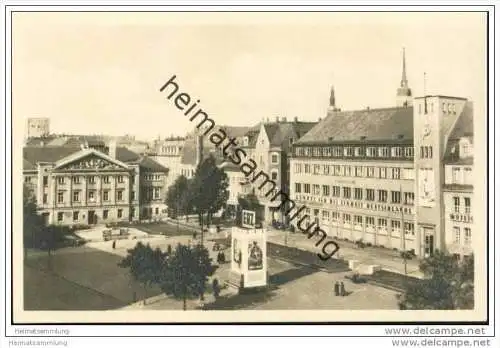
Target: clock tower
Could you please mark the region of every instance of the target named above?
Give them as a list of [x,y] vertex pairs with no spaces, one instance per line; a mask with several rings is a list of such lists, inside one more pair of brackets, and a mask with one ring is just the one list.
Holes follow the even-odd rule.
[[416,219],[417,254],[424,258],[430,256],[437,250],[444,250],[445,244],[445,228],[443,219],[445,215],[442,190],[445,176],[443,160],[448,138],[465,106],[466,99],[453,97],[439,96],[425,96],[415,98],[413,108],[415,157],[414,162],[415,173]]

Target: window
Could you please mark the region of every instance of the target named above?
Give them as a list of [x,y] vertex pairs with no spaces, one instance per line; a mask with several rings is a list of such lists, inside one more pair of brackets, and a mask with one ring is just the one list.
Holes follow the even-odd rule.
[[471,228],[466,227],[465,229],[464,227],[464,244],[468,245],[471,244]]
[[432,146],[421,146],[420,151],[420,157],[423,158],[432,158],[433,155]]
[[412,192],[405,192],[404,195],[404,204],[409,205],[413,205],[414,203],[414,193]]
[[278,162],[278,155],[276,154],[272,154],[271,158],[271,162],[274,164],[277,164]]
[[326,185],[322,185],[323,195],[324,196],[329,196],[330,194],[330,186]]
[[342,147],[334,147],[332,148],[333,154],[333,156],[336,157],[341,157],[343,153],[343,151]]
[[376,147],[367,147],[366,152],[366,156],[369,157],[376,157],[377,155],[377,151]]
[[387,147],[379,147],[378,149],[378,153],[379,157],[389,157],[389,148]]
[[373,189],[366,189],[366,198],[364,198],[368,201],[374,201],[375,199],[375,190]]
[[43,186],[48,186],[48,176],[43,176]]
[[361,166],[356,166],[355,169],[355,176],[358,177],[362,177],[363,175],[363,167]]
[[109,199],[109,192],[110,191],[106,190],[104,191],[103,192],[103,201],[108,201]]
[[320,157],[321,155],[321,148],[317,147],[315,147],[314,150],[314,156],[316,157]]
[[45,192],[43,195],[43,199],[42,200],[43,204],[46,204],[48,200],[48,196]]
[[75,184],[79,184],[80,182],[80,177],[78,176],[74,176],[72,179],[73,183]]
[[154,199],[160,199],[160,189],[159,187],[155,187],[154,190],[153,195]]
[[118,209],[117,214],[117,216],[118,218],[122,218],[123,212],[123,210],[122,209]]
[[122,175],[118,175],[120,176],[117,176],[117,179],[118,183],[123,183],[124,181],[124,177]]
[[58,212],[57,215],[57,220],[58,222],[62,222],[63,220],[63,214],[62,212]]
[[354,199],[358,200],[362,200],[363,198],[363,190],[360,188],[355,188],[354,191]]
[[131,191],[131,200],[135,200],[135,191]]
[[332,149],[330,147],[326,147],[324,148],[323,149],[323,156],[326,157],[331,157]]
[[347,187],[343,187],[343,197],[349,199],[351,198],[351,188]]
[[313,195],[320,195],[320,185],[316,184],[313,184]]
[[400,179],[401,172],[400,168],[392,168],[392,179]]
[[301,184],[299,183],[295,183],[295,192],[297,193],[301,193]]
[[122,201],[123,199],[123,192],[122,190],[118,190],[116,193],[117,195],[117,199],[118,201]]
[[74,191],[73,194],[73,202],[79,202],[80,200],[80,191]]
[[391,230],[394,232],[398,232],[399,234],[401,227],[401,222],[398,220],[392,220],[391,223]]
[[459,184],[461,183],[460,176],[461,172],[460,167],[453,167],[452,170],[452,182],[455,184]]
[[415,178],[415,172],[413,168],[403,168],[402,171],[402,179],[409,180],[414,180]]
[[65,182],[65,178],[60,176],[61,177],[57,177],[57,180],[58,184],[64,184]]
[[375,225],[375,218],[373,217],[368,217],[368,215],[365,219],[365,220],[367,227],[374,227]]
[[334,166],[334,175],[339,176],[343,175],[342,174],[342,166],[338,165],[334,165],[333,168]]
[[294,172],[297,173],[301,173],[301,163],[295,163],[294,166]]
[[391,191],[391,202],[394,203],[401,203],[401,192],[399,191]]
[[313,167],[313,174],[316,175],[320,174],[320,170],[321,166],[318,164],[314,164]]
[[366,176],[369,177],[374,177],[375,175],[375,167],[367,167],[366,170]]
[[379,168],[380,173],[379,177],[380,175],[380,178],[387,178],[387,168],[383,167],[381,168]]
[[414,157],[414,147],[405,147],[404,152],[405,157],[412,158]]
[[323,210],[322,213],[322,220],[329,220],[329,211]]
[[277,180],[278,178],[278,173],[274,171],[272,172],[271,173],[271,179],[273,180]]
[[388,194],[386,190],[378,190],[378,201],[381,202],[387,202],[387,200]]
[[344,176],[350,177],[351,176],[352,176],[351,166],[344,166]]
[[359,215],[355,215],[354,218],[354,224],[358,226],[362,226],[363,221],[363,217]]
[[330,171],[330,166],[328,165],[323,165],[323,174],[325,175],[329,175]]
[[335,197],[340,197],[340,186],[332,186],[332,195]]
[[400,147],[392,147],[391,152],[391,156],[394,157],[402,157],[403,151],[404,150]]
[[78,211],[74,211],[73,214],[73,221],[78,221],[79,219],[79,213]]
[[310,184],[304,184],[304,193],[309,194],[311,193],[310,188]]
[[132,219],[135,215],[135,208],[131,207],[133,208],[130,208],[130,216]]
[[465,209],[465,213],[470,213],[471,211],[471,199],[468,197],[464,197],[464,203]]
[[467,167],[465,168],[464,169],[464,184],[467,185],[472,185],[472,169],[468,167]]
[[453,227],[453,233],[454,239],[454,243],[459,244],[460,244],[460,239],[461,241],[460,234],[460,227]]
[[345,214],[344,212],[343,217],[344,224],[345,223],[350,223],[351,221],[351,215],[349,214]]
[[109,176],[103,176],[103,182],[107,184],[111,181],[110,180]]
[[383,218],[379,218],[378,221],[378,225],[379,229],[386,229],[387,227],[387,219]]
[[107,210],[103,210],[103,219],[107,219],[109,215],[109,211]]
[[93,184],[95,183],[95,177],[93,176],[89,176],[88,179],[88,183]]
[[94,202],[95,200],[95,191],[89,191],[88,193],[88,197],[90,202]]
[[57,202],[60,203],[64,203],[64,193],[63,191],[59,191],[57,195]]
[[338,222],[340,219],[340,213],[338,212],[332,212],[332,220]]
[[455,213],[459,213],[460,211],[460,197],[453,197],[454,205],[454,211]]
[[412,223],[405,223],[405,235],[415,235],[414,224]]
[[24,178],[24,182],[26,183],[30,183],[31,181],[31,177],[28,177],[28,176]]
[[157,206],[155,209],[155,215],[158,215],[159,213],[159,209]]
[[311,173],[311,169],[310,164],[304,164],[304,172],[307,174]]
[[363,156],[363,151],[361,150],[364,150],[360,147],[355,147],[354,150],[354,156],[357,157]]
[[353,156],[354,152],[354,151],[353,147],[352,147],[346,146],[348,147],[344,147],[344,155],[345,157],[349,157]]

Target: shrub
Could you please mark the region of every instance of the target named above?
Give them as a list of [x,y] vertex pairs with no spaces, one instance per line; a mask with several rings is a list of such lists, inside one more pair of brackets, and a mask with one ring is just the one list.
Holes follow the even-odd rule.
[[368,242],[367,241],[366,246],[371,247],[372,245],[372,243]]

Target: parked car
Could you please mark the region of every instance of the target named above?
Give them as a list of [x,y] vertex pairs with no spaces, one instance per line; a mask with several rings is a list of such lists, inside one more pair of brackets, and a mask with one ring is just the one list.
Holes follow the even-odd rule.
[[64,246],[77,247],[82,245],[85,244],[85,240],[81,238],[79,238],[73,235],[65,235],[61,243],[63,247]]

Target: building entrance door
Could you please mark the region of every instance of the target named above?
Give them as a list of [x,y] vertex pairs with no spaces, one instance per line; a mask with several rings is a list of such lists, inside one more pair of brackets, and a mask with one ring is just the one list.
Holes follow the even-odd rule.
[[434,229],[432,228],[424,228],[424,257],[429,257],[433,255],[434,249]]
[[88,225],[97,224],[97,217],[95,213],[95,211],[91,210],[89,211],[88,212]]

